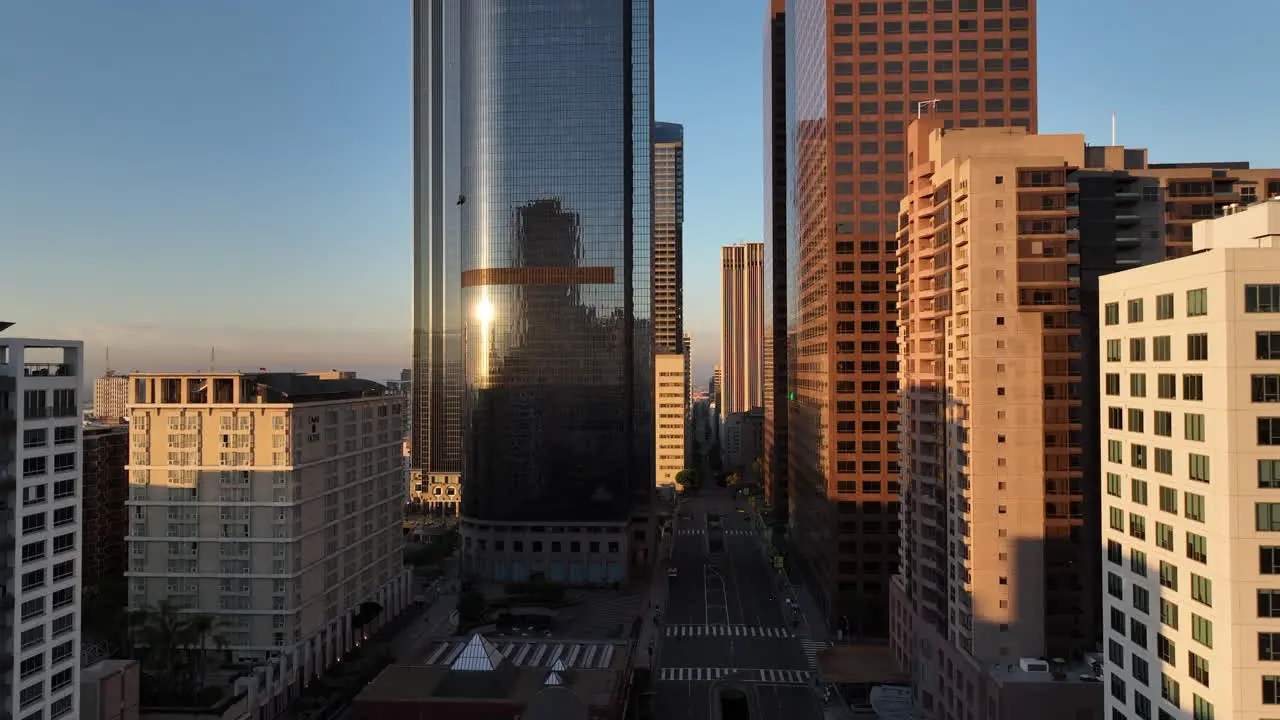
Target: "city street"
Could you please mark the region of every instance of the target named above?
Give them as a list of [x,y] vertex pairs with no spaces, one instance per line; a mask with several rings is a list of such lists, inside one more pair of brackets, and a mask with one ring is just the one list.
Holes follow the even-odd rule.
[[804,720],[822,717],[822,706],[814,692],[811,672],[802,646],[780,603],[759,537],[753,529],[750,514],[726,489],[707,487],[698,495],[683,501],[675,513],[671,565],[678,575],[667,578],[670,586],[659,639],[655,678],[654,717],[666,720],[705,720],[711,717],[714,686],[719,679],[735,679],[749,687],[757,714],[752,720]]

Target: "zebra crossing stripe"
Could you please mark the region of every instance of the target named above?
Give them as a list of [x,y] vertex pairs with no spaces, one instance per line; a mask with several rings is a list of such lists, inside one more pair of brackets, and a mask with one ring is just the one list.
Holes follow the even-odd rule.
[[780,627],[766,627],[735,625],[670,625],[665,627],[664,634],[670,637],[746,637],[786,639],[795,637],[791,629]]
[[790,669],[750,669],[715,667],[705,667],[701,668],[661,668],[658,675],[658,681],[697,682],[711,682],[720,680],[732,674],[744,682],[779,685],[800,685],[809,684],[813,676],[813,672]]

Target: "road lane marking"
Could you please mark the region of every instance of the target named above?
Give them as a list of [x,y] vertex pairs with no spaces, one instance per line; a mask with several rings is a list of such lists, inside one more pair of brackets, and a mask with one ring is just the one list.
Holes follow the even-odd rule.
[[669,625],[664,627],[664,634],[668,637],[739,637],[772,638],[786,639],[796,637],[790,629],[783,627],[767,627],[740,625],[685,625]]
[[818,653],[832,646],[832,644],[824,641],[804,640],[802,643],[807,662],[810,668],[816,670],[818,667],[817,657]]
[[808,685],[812,683],[813,672],[803,670],[770,668],[766,669],[754,669],[715,667],[706,667],[702,668],[660,668],[657,681],[702,682],[713,682],[731,675],[737,680],[747,683],[773,685]]

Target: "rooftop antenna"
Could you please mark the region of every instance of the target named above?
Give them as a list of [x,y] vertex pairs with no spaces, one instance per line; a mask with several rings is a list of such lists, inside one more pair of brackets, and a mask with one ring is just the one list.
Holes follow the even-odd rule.
[[934,108],[941,100],[937,98],[924,100],[917,103],[917,119],[921,118],[926,107]]
[[110,358],[110,351],[109,347],[105,347],[105,358],[106,374],[111,376],[112,372],[112,368]]
[[1111,146],[1117,146],[1116,135],[1116,113],[1113,111],[1111,115]]
[[216,349],[213,347],[210,348],[209,367],[209,371],[214,373],[216,364]]

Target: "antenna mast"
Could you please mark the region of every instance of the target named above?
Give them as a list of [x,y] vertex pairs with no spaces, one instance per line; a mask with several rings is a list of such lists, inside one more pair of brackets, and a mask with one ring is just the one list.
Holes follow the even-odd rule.
[[110,375],[112,372],[110,357],[110,352],[109,347],[105,347],[105,358],[106,374]]
[[1117,146],[1116,137],[1116,113],[1113,111],[1111,115],[1111,146]]
[[216,353],[216,349],[213,347],[210,348],[209,365],[209,371],[212,372],[215,370]]

